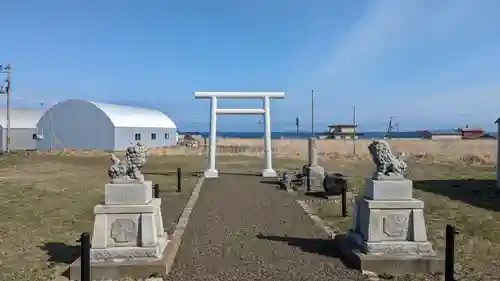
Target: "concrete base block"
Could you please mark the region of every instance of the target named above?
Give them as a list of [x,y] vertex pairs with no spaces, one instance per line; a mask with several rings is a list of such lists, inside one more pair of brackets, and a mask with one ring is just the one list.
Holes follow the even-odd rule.
[[[92,239],[91,259],[96,260],[137,257],[151,257],[155,253],[155,257],[159,258],[164,247],[166,236],[163,226],[161,210],[161,199],[155,198],[149,204],[139,205],[98,205],[94,207],[95,218]],[[123,250],[122,256],[118,253]],[[144,249],[135,249],[135,247],[139,247]],[[161,248],[160,252],[157,251]]]
[[412,200],[412,181],[407,179],[397,180],[374,180],[370,178],[366,178],[365,183],[364,195],[367,199],[374,200]]
[[264,169],[262,172],[262,177],[267,178],[276,178],[277,176],[277,174],[275,170],[271,169]]
[[204,174],[205,178],[218,178],[218,171],[215,169],[208,169],[206,170],[205,170]]
[[107,248],[103,249],[95,248],[90,249],[90,257],[91,261],[96,263],[105,262],[120,262],[125,260],[138,259],[142,259],[145,261],[152,261],[157,260],[162,258],[163,252],[169,241],[167,238],[166,232],[162,237],[157,237],[157,244],[147,247],[134,246],[124,247],[119,247]]
[[412,198],[412,182],[408,180],[378,180],[366,179],[365,195],[359,195],[355,199],[352,230],[346,235],[340,235],[335,238],[342,252],[357,268],[378,273],[385,273],[395,275],[442,272],[444,265],[444,259],[436,254],[427,238],[425,221],[423,213],[424,202]]
[[355,200],[353,218],[353,228],[354,232],[360,234],[361,239],[358,243],[365,242],[402,241],[427,242],[426,228],[423,213],[424,202],[416,199],[396,201],[374,200],[367,199],[362,196],[357,196]]
[[152,181],[146,181],[142,183],[138,183],[135,181],[130,181],[130,183],[109,183],[105,185],[105,205],[116,205],[139,204],[148,204],[152,199]]
[[370,242],[364,241],[363,237],[360,233],[349,232],[347,235],[348,237],[361,253],[365,254],[378,255],[394,255],[410,257],[413,256],[434,256],[437,254],[433,251],[431,242],[425,241],[386,241]]
[[[161,259],[152,260],[142,259],[125,260],[120,262],[113,261],[95,262],[91,262],[91,273],[90,280],[120,280],[126,277],[141,279],[144,279],[154,275],[164,276],[168,274],[168,268],[167,264],[168,256],[165,252]],[[70,280],[80,281],[81,269],[81,261],[79,257],[70,266],[69,270]]]
[[362,252],[356,242],[355,242],[347,235],[342,234],[335,237],[335,241],[344,256],[356,269],[370,271],[379,274],[383,274],[400,275],[422,273],[440,273],[444,272],[444,257],[440,255],[409,255],[393,253],[377,254],[371,253],[367,254]]

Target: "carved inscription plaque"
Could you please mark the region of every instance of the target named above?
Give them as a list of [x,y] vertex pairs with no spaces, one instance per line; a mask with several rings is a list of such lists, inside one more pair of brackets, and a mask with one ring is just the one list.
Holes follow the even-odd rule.
[[406,237],[409,225],[408,216],[407,216],[403,214],[391,214],[393,215],[388,215],[383,217],[383,230],[386,235],[390,237]]
[[111,228],[111,237],[113,238],[116,243],[121,243],[132,242],[136,241],[137,237],[137,231],[136,224],[133,220],[129,219],[117,219],[112,223]]

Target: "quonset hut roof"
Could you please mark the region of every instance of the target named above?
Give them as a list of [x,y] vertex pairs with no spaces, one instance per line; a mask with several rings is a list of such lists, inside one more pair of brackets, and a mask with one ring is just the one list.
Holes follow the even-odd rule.
[[110,104],[88,101],[103,111],[110,119],[115,127],[137,127],[172,128],[177,128],[174,122],[165,114],[157,110],[129,106]]
[[60,103],[70,102],[73,104],[82,104],[93,105],[102,111],[111,121],[115,127],[139,127],[162,128],[177,128],[174,122],[166,115],[158,110],[136,107],[112,104],[74,99],[72,100],[67,100]]
[[[38,122],[43,115],[45,111],[41,109],[19,108],[11,108],[11,120],[10,125],[11,129],[36,128]],[[6,118],[7,116],[7,112],[6,108],[0,108],[0,126],[5,129],[7,128],[7,122]]]

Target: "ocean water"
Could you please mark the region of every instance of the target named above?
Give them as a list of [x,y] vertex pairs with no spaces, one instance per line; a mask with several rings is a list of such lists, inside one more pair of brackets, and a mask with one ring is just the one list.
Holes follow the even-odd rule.
[[[217,137],[228,138],[250,138],[248,139],[257,138],[264,138],[264,132],[217,132]],[[296,132],[272,132],[271,135],[272,139],[289,138],[294,138],[303,139],[311,137],[311,132],[299,132],[299,134]],[[421,138],[421,135],[415,132],[393,132],[392,134],[393,138],[408,139]],[[358,137],[361,139],[379,139],[385,136],[386,132],[360,132],[364,134]],[[198,132],[205,137],[209,137],[209,132]]]

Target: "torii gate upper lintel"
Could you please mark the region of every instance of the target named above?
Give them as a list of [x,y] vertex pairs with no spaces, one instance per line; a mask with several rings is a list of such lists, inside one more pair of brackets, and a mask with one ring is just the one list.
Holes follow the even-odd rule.
[[[270,118],[270,99],[283,99],[286,94],[283,92],[194,92],[194,98],[201,98],[210,99],[210,131],[209,166],[204,174],[206,178],[218,178],[218,172],[215,165],[216,153],[216,133],[217,115],[264,115],[264,141],[265,163],[265,167],[262,172],[262,177],[277,177],[276,171],[272,167],[271,133]],[[251,109],[223,109],[217,107],[217,99],[263,99],[263,108]]]

